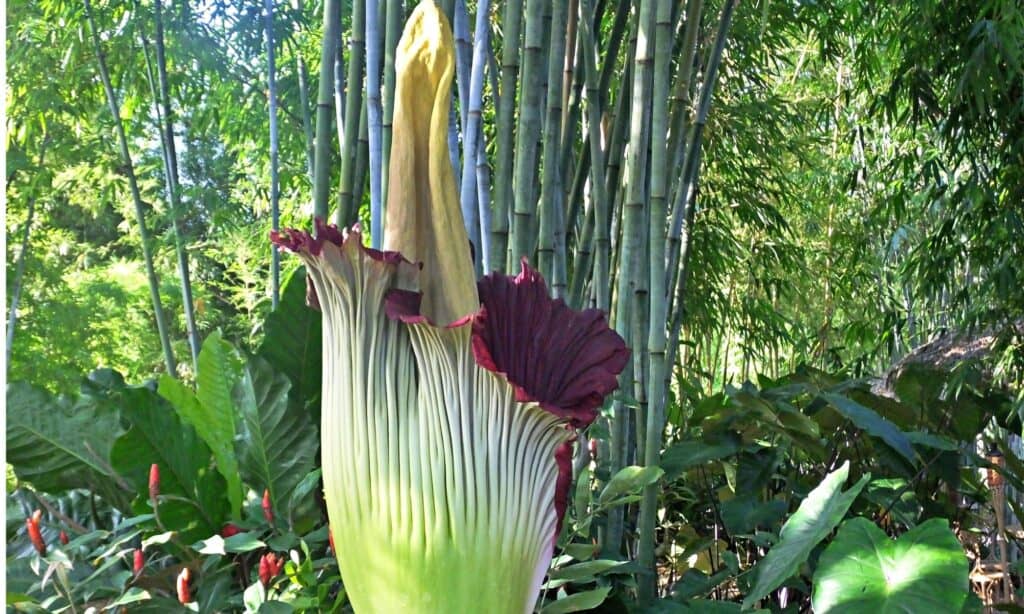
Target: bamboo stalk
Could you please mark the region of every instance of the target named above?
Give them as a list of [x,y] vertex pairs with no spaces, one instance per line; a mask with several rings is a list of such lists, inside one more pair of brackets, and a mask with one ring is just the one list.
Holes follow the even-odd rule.
[[[471,67],[473,51],[473,44],[470,39],[469,21],[466,0],[454,0],[453,11],[453,35],[455,47],[457,99],[459,106],[459,128],[464,136],[468,119],[470,81],[471,81]],[[473,157],[472,151],[470,155],[463,155],[465,165],[466,160]],[[463,173],[462,169],[456,167],[456,171],[461,178]],[[471,168],[473,163],[469,162]]]
[[491,229],[492,242],[489,269],[501,271],[509,270],[506,265],[512,258],[509,248],[510,216],[514,206],[513,157],[514,150],[513,129],[515,124],[516,92],[519,75],[519,52],[523,3],[509,0],[505,5],[502,22],[503,28],[501,67],[500,76],[501,83],[496,113],[496,156],[494,206]]
[[324,5],[320,71],[316,116],[315,154],[313,199],[314,203],[314,217],[326,220],[329,211],[330,174],[330,160],[331,156],[329,138],[332,118],[333,88],[333,67],[340,27],[340,0],[325,0]]
[[490,256],[492,252],[490,242],[490,235],[488,231],[492,226],[492,220],[490,182],[490,168],[487,161],[485,140],[485,136],[482,130],[478,142],[476,159],[477,187],[477,199],[479,207],[481,245],[480,250],[482,261],[482,271],[486,274],[494,270]]
[[382,202],[386,207],[387,199],[390,153],[391,149],[393,114],[396,82],[395,65],[395,51],[399,40],[404,19],[401,0],[388,0],[386,9],[384,59],[384,86],[382,95],[383,101],[382,136],[382,163],[381,170]]
[[356,155],[353,173],[352,197],[354,205],[351,218],[345,224],[352,223],[360,218],[360,210],[362,206],[367,183],[368,165],[368,115],[367,102],[364,96],[361,105],[356,148]]
[[[270,191],[272,226],[273,231],[279,230],[280,219],[279,210],[278,141],[277,110],[277,94],[274,37],[274,13],[273,0],[265,0],[264,6],[265,32],[265,39],[267,59],[269,114],[269,137],[271,174]],[[280,256],[277,244],[273,243],[271,247],[272,254],[271,269],[271,286],[272,308],[277,309],[280,292]]]
[[353,193],[357,188],[361,195],[363,185],[356,185],[356,171],[358,152],[358,145],[357,141],[360,136],[364,101],[362,96],[363,74],[365,50],[364,40],[366,15],[366,4],[357,0],[353,3],[349,44],[349,56],[346,95],[345,124],[345,138],[341,153],[341,171],[338,209],[336,215],[336,223],[340,226],[348,225],[357,216],[360,203],[355,198]]
[[[666,141],[652,137],[650,172],[650,216],[648,246],[649,252],[649,319],[647,344],[649,365],[649,376],[647,380],[647,394],[648,408],[644,452],[644,466],[656,466],[660,464],[667,372],[665,359],[666,343],[667,306],[665,277],[666,223],[667,216],[666,197],[668,171]],[[658,0],[655,21],[655,41],[651,130],[652,135],[666,134],[668,127],[668,102],[671,52],[674,36],[672,29],[672,3],[668,0]],[[639,562],[642,568],[652,573],[638,575],[641,602],[653,600],[657,594],[657,575],[654,555],[659,485],[653,484],[644,488],[639,515]]]
[[[691,113],[691,95],[694,67],[694,61],[697,51],[697,38],[703,6],[703,0],[687,0],[685,23],[682,45],[682,55],[672,97],[673,113],[669,145],[672,156],[671,160],[672,168],[681,168],[685,163],[685,154],[690,133]],[[674,255],[679,250],[679,236],[674,233],[675,223],[670,223],[668,251],[670,260],[667,270],[670,276],[675,274]],[[674,183],[672,194],[681,189],[683,181],[681,173],[679,181]]]
[[369,173],[370,211],[372,248],[381,249],[383,235],[383,208],[381,179],[382,155],[382,110],[380,83],[381,70],[379,17],[376,0],[366,0],[365,13],[366,85]]
[[173,126],[173,116],[170,101],[168,79],[167,75],[161,0],[155,0],[156,48],[157,70],[159,81],[161,102],[163,107],[164,145],[166,149],[165,165],[171,209],[171,220],[175,242],[187,336],[191,353],[194,372],[198,373],[198,356],[200,346],[196,324],[188,258],[179,217],[181,211],[178,166]]
[[334,117],[339,151],[343,151],[345,140],[345,126],[344,122],[346,105],[346,96],[345,92],[346,84],[344,60],[341,45],[338,45],[335,54],[335,59],[333,67]]
[[562,105],[562,76],[565,52],[565,36],[561,33],[565,30],[566,14],[566,6],[560,2],[551,3],[551,31],[547,80],[548,84],[547,103],[547,112],[543,132],[543,147],[542,151],[543,171],[540,206],[540,231],[538,251],[538,269],[545,278],[550,280],[554,278],[555,240],[557,220],[557,210],[561,205],[561,184],[559,155],[560,149]]
[[[489,30],[488,15],[488,0],[478,0],[473,45],[473,53],[471,73],[467,95],[467,112],[464,135],[463,161],[460,188],[460,200],[467,233],[474,248],[474,265],[477,275],[481,274],[485,250],[482,247],[481,238],[482,234],[479,216],[477,184],[478,160],[482,131],[482,99]],[[464,0],[459,0],[456,5],[456,15],[465,10]]]
[[[309,102],[308,71],[300,46],[296,46],[295,49],[299,96],[301,108],[301,117],[305,141],[308,175],[312,185],[315,181],[315,161],[314,134]],[[300,0],[296,6],[298,13],[303,15],[303,4]]]
[[518,125],[516,134],[514,172],[514,195],[511,246],[509,268],[514,268],[516,261],[522,257],[532,259],[532,239],[535,203],[532,198],[533,185],[536,179],[537,140],[540,133],[540,93],[539,74],[541,70],[541,57],[543,42],[543,3],[539,0],[527,0],[526,9],[521,83],[523,88],[520,99]]
[[[706,123],[732,16],[739,0],[727,0],[722,10],[714,46],[705,71],[706,76],[701,86],[701,94],[689,144],[682,181],[673,203],[670,236],[684,238],[675,240],[680,245],[678,253],[669,250],[669,264],[668,273],[672,275],[672,281],[668,288],[668,313],[672,314],[669,351],[673,359],[684,312],[685,283],[679,281],[686,278],[689,262],[690,244],[700,160],[703,129]],[[686,226],[686,236],[682,237],[684,222]]]
[[168,374],[172,375],[176,374],[176,365],[170,342],[167,324],[159,292],[159,283],[153,263],[151,240],[145,224],[145,208],[138,185],[120,113],[120,107],[110,79],[106,63],[106,57],[101,47],[97,28],[92,13],[90,0],[84,0],[85,14],[90,27],[94,51],[96,55],[101,79],[116,131],[124,172],[127,178],[134,205],[144,263],[156,322],[163,352],[165,365]]
[[[615,282],[609,286],[615,288],[614,307],[615,330],[625,340],[628,347],[633,347],[632,331],[633,287],[630,282],[637,276],[636,259],[633,255],[639,242],[639,230],[630,229],[632,234],[626,232],[625,191],[617,189],[619,183],[618,170],[627,127],[632,126],[635,107],[633,103],[637,68],[636,62],[627,62],[627,69],[617,103],[607,161],[606,189],[608,201],[616,203],[610,220],[612,224],[609,236],[617,241],[609,249],[614,260],[609,265],[609,274],[615,273]],[[612,475],[625,466],[630,456],[629,428],[631,411],[621,398],[613,402],[613,415],[610,428],[611,442],[609,468]],[[605,547],[605,556],[619,556],[622,547],[624,508],[618,507],[609,511]],[[629,393],[633,388],[635,361],[630,360],[619,378],[620,389]],[[628,56],[633,56],[637,43],[638,19],[633,22]]]

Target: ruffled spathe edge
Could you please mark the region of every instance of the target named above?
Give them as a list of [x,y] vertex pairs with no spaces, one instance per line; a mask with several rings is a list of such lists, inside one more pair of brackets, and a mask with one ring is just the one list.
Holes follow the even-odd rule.
[[[290,228],[270,232],[271,242],[298,255],[305,260],[314,260],[322,257],[325,246],[332,246],[341,251],[356,249],[373,261],[386,265],[394,266],[401,277],[407,279],[415,276],[421,267],[405,258],[401,253],[394,251],[379,250],[365,246],[362,240],[362,230],[358,223],[347,229],[339,229],[336,225],[327,223],[321,218],[316,218],[314,222],[316,232],[312,233],[302,230]],[[312,309],[320,310],[320,304],[311,278],[307,276],[307,303]]]

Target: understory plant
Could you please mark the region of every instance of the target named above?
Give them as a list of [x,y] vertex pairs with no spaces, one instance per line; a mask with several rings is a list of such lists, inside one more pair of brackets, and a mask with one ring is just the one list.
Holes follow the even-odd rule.
[[359,612],[530,612],[533,608],[552,557],[571,482],[574,429],[589,426],[628,358],[628,350],[599,310],[576,311],[550,298],[543,279],[524,262],[516,277],[494,273],[476,282],[468,237],[464,228],[447,145],[450,90],[454,67],[452,36],[446,19],[433,2],[423,2],[411,15],[397,50],[397,84],[383,252],[363,247],[360,229],[341,230],[318,221],[315,235],[293,229],[273,236],[275,243],[297,254],[307,266],[311,303],[323,312],[322,466],[328,513],[342,576],[352,605]]

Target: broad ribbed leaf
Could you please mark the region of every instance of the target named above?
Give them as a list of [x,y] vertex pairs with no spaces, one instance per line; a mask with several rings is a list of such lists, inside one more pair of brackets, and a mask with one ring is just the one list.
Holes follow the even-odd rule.
[[236,445],[242,479],[258,492],[269,488],[271,501],[278,519],[286,509],[286,503],[296,485],[313,468],[315,452],[317,448],[317,433],[306,413],[288,404],[290,382],[284,374],[276,373],[268,362],[258,357],[252,357],[234,391],[234,404],[239,413],[239,436]]
[[825,400],[842,415],[850,420],[855,425],[872,436],[880,439],[912,464],[916,462],[916,455],[909,439],[896,425],[880,415],[875,411],[841,395],[830,393],[824,393],[820,396]]
[[945,519],[934,518],[919,525],[896,540],[891,539],[868,519],[855,518],[843,524],[833,541],[821,556],[814,578],[812,603],[815,613],[842,612],[852,614],[883,614],[914,611],[959,612],[969,592],[967,558]]
[[304,410],[311,405],[315,410],[312,415],[315,421],[319,416],[319,398],[321,387],[321,313],[306,306],[306,268],[299,268],[293,272],[285,282],[277,309],[268,315],[264,324],[264,337],[257,354],[271,364],[276,373],[284,373],[292,384],[289,400],[290,406]]
[[219,471],[227,483],[227,494],[231,507],[232,516],[237,517],[241,508],[243,492],[234,445],[235,431],[235,410],[231,396],[232,390],[239,377],[239,360],[233,347],[222,339],[219,332],[214,332],[205,341],[199,356],[199,370],[196,393],[180,382],[165,375],[160,380],[158,393],[170,402],[183,420],[195,428],[198,435],[211,449]]
[[756,581],[742,604],[745,610],[767,595],[795,573],[801,564],[807,559],[814,547],[824,539],[840,522],[853,502],[870,478],[869,474],[864,476],[845,493],[841,490],[848,477],[850,463],[846,462],[838,469],[827,476],[801,503],[799,507],[783,526],[780,532],[779,540],[762,560],[753,567]]
[[93,487],[101,492],[114,493],[118,490],[108,468],[112,441],[122,432],[116,410],[85,395],[73,401],[65,397],[55,397],[46,391],[23,382],[14,382],[7,389],[6,428],[7,462],[12,465],[19,480],[30,482],[37,490],[56,493],[72,488]]
[[[219,474],[207,470],[210,465],[211,451],[189,424],[184,424],[171,406],[150,389],[140,388],[123,388],[115,399],[121,407],[122,415],[131,425],[128,431],[115,441],[111,454],[111,462],[116,471],[131,483],[140,497],[148,498],[148,480],[150,465],[155,462],[160,468],[160,490],[162,494],[180,497],[189,501],[168,499],[160,504],[160,516],[164,526],[183,531],[192,521],[199,520],[199,526],[193,529],[205,536],[218,530],[228,511],[224,479]],[[183,539],[192,540],[191,534]]]

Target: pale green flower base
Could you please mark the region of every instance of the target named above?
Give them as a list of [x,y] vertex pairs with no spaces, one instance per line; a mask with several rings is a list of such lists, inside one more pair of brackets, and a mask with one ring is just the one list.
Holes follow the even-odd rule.
[[306,257],[324,315],[324,371],[322,425],[323,474],[329,517],[345,588],[357,613],[531,612],[551,556],[556,524],[553,502],[557,472],[554,451],[569,436],[562,421],[534,404],[517,403],[505,378],[478,367],[471,353],[469,324],[452,330],[390,321],[384,314],[384,293],[399,283],[394,266],[372,260],[350,242],[342,249],[326,243],[321,257]]

